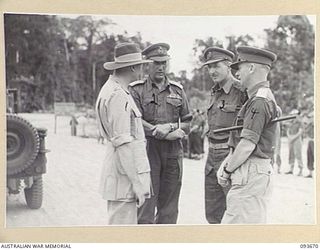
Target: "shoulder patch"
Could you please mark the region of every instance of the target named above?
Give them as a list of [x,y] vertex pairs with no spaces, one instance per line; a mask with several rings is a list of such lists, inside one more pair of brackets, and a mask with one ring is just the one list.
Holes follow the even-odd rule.
[[169,83],[178,87],[181,89],[183,89],[183,86],[178,82],[173,81],[169,80]]
[[143,84],[147,81],[143,80],[139,80],[132,82],[128,85],[132,87],[138,85]]

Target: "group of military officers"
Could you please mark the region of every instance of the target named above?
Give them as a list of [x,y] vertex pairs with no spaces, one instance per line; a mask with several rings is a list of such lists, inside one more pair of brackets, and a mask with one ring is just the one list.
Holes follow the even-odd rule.
[[[104,63],[104,68],[113,72],[100,91],[96,104],[97,117],[101,133],[106,139],[106,156],[101,174],[100,191],[104,199],[108,200],[108,224],[176,224],[178,216],[178,204],[182,181],[183,165],[183,152],[182,139],[190,130],[190,122],[192,118],[186,95],[180,83],[171,80],[167,77],[170,45],[163,43],[156,43],[141,51],[137,45],[132,43],[125,43],[115,46],[114,61]],[[268,82],[267,77],[276,56],[272,51],[252,47],[245,46],[237,48],[237,62],[233,52],[217,47],[211,47],[205,50],[204,55],[205,62],[202,66],[207,68],[213,83],[210,103],[207,109],[208,123],[209,152],[205,168],[205,211],[207,221],[212,224],[225,223],[229,224],[266,223],[267,202],[272,190],[272,170],[271,161],[275,140],[276,124],[270,121],[276,117],[277,106]],[[233,125],[243,125],[243,130],[216,134],[213,130],[229,127]],[[149,76],[142,80],[138,80],[144,63]],[[232,68],[236,71],[237,80],[233,77]]]

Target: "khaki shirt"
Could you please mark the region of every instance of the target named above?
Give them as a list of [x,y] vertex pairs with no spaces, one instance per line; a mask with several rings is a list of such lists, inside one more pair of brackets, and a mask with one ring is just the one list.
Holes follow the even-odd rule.
[[[151,182],[150,179],[150,168],[148,159],[146,153],[146,148],[145,137],[141,118],[141,114],[128,91],[123,89],[115,80],[111,75],[102,88],[97,99],[96,108],[98,123],[101,134],[107,139],[106,150],[106,156],[103,167],[100,184],[100,191],[104,199],[111,200],[133,201],[135,198],[131,182],[125,171],[124,164],[130,165],[135,169],[137,176],[144,188],[146,193],[150,193]],[[134,156],[132,160],[132,154],[118,150],[123,144],[129,144]]]
[[240,84],[237,80],[232,77],[229,79],[221,89],[217,83],[212,89],[211,97],[207,113],[208,116],[209,134],[208,133],[209,138],[218,143],[221,142],[227,142],[229,137],[229,132],[214,134],[213,130],[224,128],[232,126],[233,122],[242,106],[245,102],[247,100],[247,96],[244,90],[241,89]]
[[158,124],[171,123],[178,123],[179,117],[182,122],[191,120],[192,116],[189,110],[189,106],[186,95],[181,84],[170,80],[166,77],[164,88],[160,89],[149,77],[143,80],[134,82],[130,84],[129,90],[133,97],[139,109],[142,114],[142,119],[154,125]]
[[257,145],[250,157],[267,158],[272,158],[274,152],[276,135],[277,123],[271,123],[272,119],[276,118],[277,114],[276,103],[269,86],[269,82],[261,82],[255,86],[252,90],[248,91],[249,98],[240,111],[234,125],[243,125],[242,131],[232,131],[230,135],[229,146],[235,148],[239,142],[241,138],[247,139]]

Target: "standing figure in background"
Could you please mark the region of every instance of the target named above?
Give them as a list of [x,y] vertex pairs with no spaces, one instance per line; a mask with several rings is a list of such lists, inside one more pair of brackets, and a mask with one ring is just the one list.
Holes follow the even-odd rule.
[[153,61],[148,67],[148,77],[143,80],[134,82],[130,84],[130,91],[142,115],[143,123],[147,140],[147,151],[151,169],[151,173],[154,196],[150,199],[139,209],[138,224],[176,224],[178,216],[178,207],[180,192],[182,183],[183,161],[183,149],[181,140],[189,131],[189,124],[192,117],[189,107],[186,95],[181,84],[173,81],[167,78],[169,58],[168,51],[170,47],[167,43],[157,43],[146,48],[142,53],[148,59]]
[[191,122],[191,127],[189,135],[190,146],[190,150],[191,158],[193,159],[200,160],[203,148],[202,147],[202,139],[201,137],[203,132],[204,126],[204,121],[202,116],[201,115],[199,110],[198,109],[193,113],[193,118]]
[[295,160],[297,160],[299,171],[297,175],[302,176],[303,167],[302,156],[302,139],[303,129],[302,120],[300,114],[300,112],[296,109],[295,109],[290,112],[291,115],[297,115],[297,118],[292,121],[289,126],[287,130],[288,143],[289,147],[289,161],[290,169],[284,174],[293,174],[294,167],[295,163]]
[[313,110],[312,112],[308,114],[307,119],[308,117],[308,123],[306,129],[307,134],[309,139],[308,143],[307,152],[307,165],[309,172],[310,173],[306,176],[304,177],[311,178],[313,177],[314,165],[314,119]]
[[[281,157],[281,123],[279,122],[277,123],[276,136],[276,142],[275,146],[274,155],[272,159],[272,165],[276,164],[277,166],[277,173],[279,174],[281,173],[280,168],[281,170],[281,162],[282,164]],[[280,107],[278,105],[277,108],[277,117],[281,117],[282,115],[282,111]]]
[[75,116],[73,115],[72,114],[70,122],[71,130],[71,136],[77,136],[77,128],[78,122]]
[[229,127],[231,126],[239,111],[247,99],[247,96],[245,92],[241,87],[240,83],[232,75],[230,65],[234,59],[234,53],[225,49],[216,47],[209,47],[204,53],[205,63],[202,65],[207,67],[210,76],[213,82],[213,86],[211,92],[211,97],[208,109],[207,110],[209,132],[208,133],[209,147],[208,156],[205,167],[205,211],[207,221],[211,224],[219,224],[226,208],[226,195],[229,188],[224,188],[219,185],[216,175],[220,165],[227,156],[229,152],[229,148],[227,143],[229,138],[229,132],[217,134],[213,134],[213,130]]

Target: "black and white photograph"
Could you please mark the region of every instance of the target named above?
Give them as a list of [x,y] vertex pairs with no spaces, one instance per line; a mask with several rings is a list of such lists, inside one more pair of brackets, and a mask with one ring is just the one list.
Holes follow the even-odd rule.
[[7,12],[3,14],[4,28],[6,103],[6,162],[5,229],[58,227],[163,226],[204,225],[215,227],[222,225],[313,225],[317,224],[316,169],[314,158],[314,125],[315,41],[316,15],[230,15],[226,16],[130,15],[115,15]]

